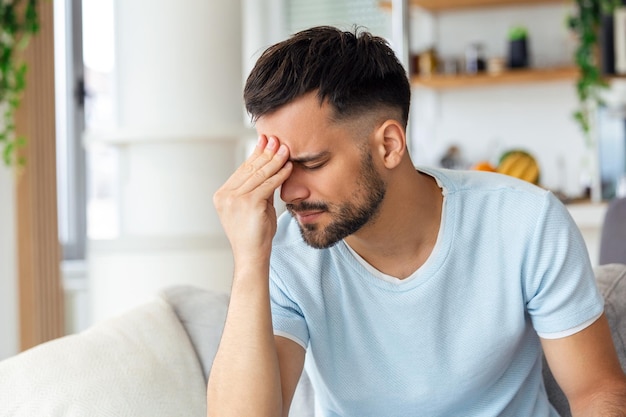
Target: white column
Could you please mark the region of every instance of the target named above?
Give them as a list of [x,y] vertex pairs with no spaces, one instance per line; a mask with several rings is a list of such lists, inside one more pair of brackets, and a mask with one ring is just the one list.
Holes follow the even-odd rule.
[[116,32],[116,72],[118,84],[118,95],[119,125],[124,128],[142,128],[151,131],[172,130],[190,132],[196,131],[207,132],[241,126],[241,7],[239,1],[173,0],[117,0],[115,4]]
[[12,356],[18,352],[18,328],[19,322],[17,302],[18,298],[17,285],[17,273],[15,223],[15,179],[12,169],[7,167],[0,163],[0,291],[0,330],[0,360]]
[[139,303],[165,286],[187,284],[229,292],[232,272],[232,256],[212,203],[212,194],[228,177],[244,156],[245,142],[255,137],[253,130],[244,128],[242,94],[242,41],[241,6],[239,1],[172,0],[117,0],[115,15],[116,57],[115,70],[118,129],[109,135],[90,137],[88,141],[104,141],[117,148],[119,155],[119,191],[120,235],[118,239],[89,242],[89,271],[94,321],[109,316]]

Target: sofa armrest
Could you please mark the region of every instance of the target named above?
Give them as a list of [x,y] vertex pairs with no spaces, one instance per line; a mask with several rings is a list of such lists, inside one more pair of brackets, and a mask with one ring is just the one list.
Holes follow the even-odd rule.
[[626,270],[626,265],[622,264],[608,264],[600,266],[596,270],[596,277],[599,288],[605,300],[605,311],[611,330],[618,357],[623,369],[626,371]]
[[111,416],[130,415],[140,417],[206,416],[206,389],[198,360],[187,336],[171,307],[163,299],[155,299],[120,316],[97,324],[84,332],[54,340],[35,347],[16,356],[0,362],[0,417]]
[[[229,298],[227,294],[213,292],[191,286],[175,286],[164,289],[161,293],[161,297],[171,304],[173,309],[178,316],[195,348],[204,372],[205,381],[208,381],[208,377],[219,343],[223,331],[228,306]],[[314,405],[314,392],[307,374],[303,372],[295,392],[290,411],[290,417],[313,417],[315,412]]]
[[192,286],[174,286],[162,289],[160,296],[172,307],[189,338],[201,365],[206,384],[214,358],[216,354],[224,327],[229,299],[227,294],[209,291]]

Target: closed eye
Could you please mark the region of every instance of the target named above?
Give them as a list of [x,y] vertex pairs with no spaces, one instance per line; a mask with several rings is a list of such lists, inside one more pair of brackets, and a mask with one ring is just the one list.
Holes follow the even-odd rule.
[[305,170],[311,171],[319,169],[326,165],[331,158],[330,152],[326,151],[321,152],[316,154],[300,156],[301,157],[292,157],[290,160],[294,163],[299,165]]
[[302,164],[302,167],[306,170],[313,171],[321,168],[326,165],[326,161],[325,161],[321,163],[311,164]]
[[306,155],[295,157],[290,158],[290,161],[302,167],[302,169],[309,171],[314,171],[321,168],[325,165],[330,161],[330,152],[326,151],[323,151],[316,154],[310,155]]

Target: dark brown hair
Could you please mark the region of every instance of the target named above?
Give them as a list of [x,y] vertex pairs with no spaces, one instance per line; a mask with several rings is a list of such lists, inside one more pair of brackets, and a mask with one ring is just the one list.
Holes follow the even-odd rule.
[[308,92],[316,91],[321,104],[327,99],[334,110],[334,117],[341,119],[385,108],[395,109],[405,126],[408,119],[410,99],[410,87],[405,70],[386,41],[365,31],[359,32],[357,28],[352,32],[342,31],[334,27],[320,26],[298,32],[286,40],[269,47],[259,58],[247,79],[244,91],[244,98],[247,110],[254,120],[277,109]]

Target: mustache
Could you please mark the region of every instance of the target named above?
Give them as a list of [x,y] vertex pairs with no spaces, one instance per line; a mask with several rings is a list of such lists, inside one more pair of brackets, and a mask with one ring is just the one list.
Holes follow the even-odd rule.
[[320,202],[301,202],[297,204],[286,204],[286,208],[289,212],[310,211],[328,211],[328,205],[324,203]]

